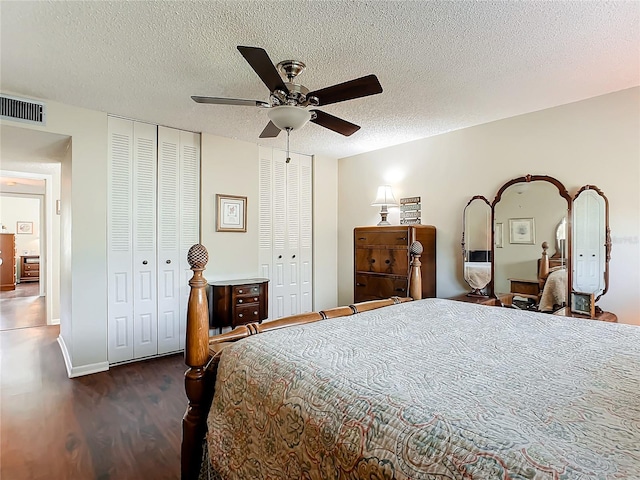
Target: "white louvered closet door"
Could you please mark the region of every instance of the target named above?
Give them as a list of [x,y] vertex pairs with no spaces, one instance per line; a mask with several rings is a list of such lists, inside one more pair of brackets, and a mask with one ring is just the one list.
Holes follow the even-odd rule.
[[180,350],[180,303],[179,299],[180,291],[180,221],[179,201],[180,195],[180,131],[164,127],[158,127],[158,215],[157,219],[158,247],[157,251],[158,273],[158,337],[157,341],[159,354]]
[[179,179],[180,187],[180,248],[179,257],[181,277],[180,281],[179,308],[179,330],[180,350],[185,348],[187,307],[190,288],[188,283],[193,274],[187,261],[188,250],[195,244],[199,243],[200,193],[199,189],[200,183],[200,134],[190,132],[180,131],[180,175]]
[[109,117],[108,122],[108,212],[107,216],[108,242],[108,362],[115,363],[133,359],[134,353],[132,245],[132,219],[133,127],[131,121]]
[[157,287],[156,276],[157,272],[156,251],[156,176],[157,154],[157,126],[133,121],[133,135],[134,139],[132,204],[133,208],[133,287],[134,309],[134,358],[140,358],[157,354]]
[[260,216],[259,235],[260,249],[259,258],[261,275],[270,279],[269,290],[269,319],[275,319],[312,310],[312,198],[311,157],[301,155],[291,154],[291,162],[287,164],[285,152],[262,148],[259,157],[260,178],[259,187],[260,201],[259,212]]
[[300,281],[299,279],[300,301],[300,313],[312,312],[313,308],[312,294],[313,290],[312,285],[312,259],[313,255],[312,228],[312,157],[300,155],[298,159],[299,165],[299,215],[300,221],[299,226],[300,230],[299,259]]

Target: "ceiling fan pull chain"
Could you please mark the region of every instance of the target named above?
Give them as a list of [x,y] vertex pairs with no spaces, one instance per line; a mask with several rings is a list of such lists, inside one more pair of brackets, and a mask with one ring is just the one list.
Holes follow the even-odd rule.
[[287,136],[287,144],[286,159],[286,163],[289,163],[290,161],[291,160],[289,150],[290,152],[289,141],[291,128],[286,128]]

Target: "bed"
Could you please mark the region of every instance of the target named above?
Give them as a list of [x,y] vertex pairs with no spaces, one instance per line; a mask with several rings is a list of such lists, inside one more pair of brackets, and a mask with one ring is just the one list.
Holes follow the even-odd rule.
[[[190,402],[183,425],[183,478],[203,478],[244,479],[252,478],[500,479],[631,479],[640,475],[640,455],[636,440],[640,437],[640,328],[439,299],[394,299],[360,304],[258,325],[254,324],[209,339],[205,323],[198,323],[207,303],[200,298],[206,284],[196,263],[189,306],[186,361],[190,368],[185,379]],[[203,465],[201,440],[207,438]]]

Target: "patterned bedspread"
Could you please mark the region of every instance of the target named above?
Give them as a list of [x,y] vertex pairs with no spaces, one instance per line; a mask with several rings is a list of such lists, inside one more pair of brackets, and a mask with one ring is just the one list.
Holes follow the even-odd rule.
[[563,306],[567,304],[566,300],[567,284],[567,272],[565,268],[561,268],[550,273],[545,282],[543,292],[538,307],[539,311],[546,312],[554,311],[559,306]]
[[636,327],[436,299],[425,299],[355,315],[257,335],[236,343],[223,354],[219,368],[216,393],[208,421],[208,447],[213,468],[225,479],[515,479],[640,479],[640,327]]

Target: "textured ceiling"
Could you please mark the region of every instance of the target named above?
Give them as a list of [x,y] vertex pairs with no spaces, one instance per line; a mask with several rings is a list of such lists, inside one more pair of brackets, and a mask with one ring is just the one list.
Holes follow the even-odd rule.
[[295,58],[308,64],[298,81],[313,90],[373,73],[377,75],[385,91],[380,95],[327,106],[320,109],[362,126],[354,136],[344,137],[311,123],[291,136],[291,149],[296,151],[342,157],[640,85],[640,2],[584,2],[436,2],[330,1],[136,2],[0,2],[1,55],[0,89],[193,131],[201,131],[281,148],[285,147],[285,136],[262,141],[257,138],[268,121],[264,109],[194,104],[189,95],[201,95],[268,100],[267,89],[236,49],[237,45],[264,47],[274,62]]

